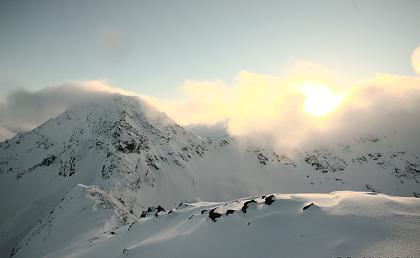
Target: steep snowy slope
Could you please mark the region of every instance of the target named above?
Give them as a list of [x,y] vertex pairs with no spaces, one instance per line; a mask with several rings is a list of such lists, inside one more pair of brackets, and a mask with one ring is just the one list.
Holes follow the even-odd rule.
[[[186,161],[195,155],[200,156],[203,148],[196,136],[177,125],[165,116],[151,109],[134,98],[115,96],[99,99],[94,103],[72,108],[56,118],[52,119],[30,132],[18,135],[0,144],[0,207],[2,211],[0,215],[0,256],[4,256],[35,224],[42,216],[79,183],[90,185],[94,184],[114,193],[129,208],[140,214],[149,199],[152,203],[170,201],[171,188],[178,189],[175,173],[168,174],[168,179],[160,175],[159,169],[176,167],[183,168]],[[192,184],[184,181],[192,176],[187,175],[178,178],[184,180],[183,193],[173,196],[175,200],[193,195],[188,189]],[[141,189],[145,188],[144,194],[137,194]],[[148,188],[152,189],[150,193],[146,192]],[[155,180],[160,177],[160,182]]]
[[[419,196],[420,188],[420,153],[406,151],[405,147],[395,145],[393,137],[368,137],[358,138],[348,143],[312,149],[305,149],[292,153],[279,153],[269,146],[256,146],[245,144],[239,140],[227,136],[210,147],[204,158],[190,164],[195,174],[197,183],[201,193],[205,193],[206,197],[201,199],[213,201],[223,201],[223,191],[229,188],[231,193],[238,193],[231,196],[231,199],[266,192],[296,193],[301,192],[328,192],[340,190],[372,191],[405,196]],[[219,186],[220,191],[213,191],[213,186]],[[207,198],[208,194],[212,198]]]
[[[391,137],[364,137],[344,145],[304,150],[294,153],[279,153],[269,146],[257,146],[226,135],[201,136],[178,125],[166,116],[136,98],[115,95],[99,98],[94,102],[71,108],[56,118],[52,119],[30,132],[17,135],[11,139],[0,143],[0,242],[0,257],[6,256],[24,249],[23,239],[34,239],[40,229],[38,223],[48,226],[48,215],[70,197],[79,195],[81,202],[69,202],[70,218],[81,218],[89,215],[74,213],[73,209],[88,205],[89,201],[84,200],[86,190],[77,184],[87,185],[110,202],[122,220],[118,222],[113,212],[99,212],[104,218],[113,217],[113,223],[125,223],[139,217],[150,206],[160,206],[168,210],[182,200],[224,201],[273,192],[289,193],[306,192],[329,192],[339,190],[379,191],[384,193],[407,196],[420,196],[420,155],[406,150],[401,146],[394,146]],[[68,233],[64,242],[81,238],[82,232],[76,230]],[[95,225],[87,222],[78,229],[95,230]]]
[[72,193],[53,210],[44,219],[26,238],[22,240],[15,253],[16,257],[221,257],[408,257],[420,257],[420,199],[412,197],[396,197],[373,193],[353,192],[336,192],[329,194],[296,194],[290,195],[278,194],[242,199],[221,203],[181,203],[178,207],[168,211],[153,207],[141,218],[124,226],[116,217],[125,217],[120,214],[126,212],[117,207],[117,215],[112,214],[108,209],[119,205],[109,197],[105,197],[96,189],[79,186],[88,197]]

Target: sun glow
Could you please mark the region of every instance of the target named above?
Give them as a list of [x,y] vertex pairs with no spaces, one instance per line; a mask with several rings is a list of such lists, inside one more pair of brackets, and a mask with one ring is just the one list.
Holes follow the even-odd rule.
[[411,59],[412,66],[415,72],[420,75],[420,46],[414,50],[412,54]]
[[332,92],[327,86],[320,84],[314,83],[310,81],[306,81],[303,86],[300,87],[300,89],[305,96],[304,109],[306,112],[314,116],[319,117],[326,115],[334,111],[340,104],[344,96],[337,95]]

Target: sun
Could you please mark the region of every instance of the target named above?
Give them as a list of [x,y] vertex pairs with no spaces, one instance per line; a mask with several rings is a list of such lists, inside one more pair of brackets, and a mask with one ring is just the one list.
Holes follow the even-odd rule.
[[334,111],[340,104],[343,98],[342,96],[334,94],[328,87],[322,84],[315,83],[311,81],[306,81],[300,88],[301,92],[305,95],[304,108],[305,111],[313,116],[318,117],[324,116]]
[[420,75],[420,46],[413,51],[413,52],[411,56],[411,60],[412,66],[415,72]]

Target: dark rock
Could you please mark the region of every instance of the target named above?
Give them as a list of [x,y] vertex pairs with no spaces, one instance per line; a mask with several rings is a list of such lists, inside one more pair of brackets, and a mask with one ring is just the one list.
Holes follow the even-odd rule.
[[161,212],[165,212],[166,210],[162,207],[159,205],[158,206],[155,210],[156,210],[156,212],[154,216],[157,217],[158,217],[158,213]]
[[269,160],[266,156],[261,153],[260,152],[257,156],[258,159],[261,164],[266,165]]
[[226,212],[226,216],[230,215],[228,214],[232,214],[236,211],[234,210],[228,209]]
[[46,158],[41,162],[41,166],[49,166],[56,160],[56,156],[52,155]]
[[226,140],[221,140],[219,144],[220,146],[221,147],[229,145],[229,142]]
[[129,225],[128,230],[129,231],[136,222],[133,222]]
[[314,203],[310,203],[310,204],[303,207],[303,210],[306,210],[307,209],[313,205],[316,205]]
[[157,211],[157,212],[166,211],[164,208],[159,205],[158,204]]
[[271,195],[265,198],[265,204],[270,205],[274,202],[273,197],[274,199],[274,195]]
[[146,216],[148,212],[147,211],[143,211],[140,217],[141,218],[147,217]]
[[256,201],[254,200],[250,200],[248,201],[247,201],[244,203],[242,208],[241,209],[242,212],[245,213],[247,212],[248,205],[251,203],[256,203]]
[[366,184],[366,187],[370,192],[377,193],[379,192],[371,186],[372,185]]
[[214,207],[214,209],[210,210],[209,215],[208,215],[210,219],[214,222],[216,222],[216,219],[222,216],[223,215],[217,212],[215,212],[216,207],[215,209]]

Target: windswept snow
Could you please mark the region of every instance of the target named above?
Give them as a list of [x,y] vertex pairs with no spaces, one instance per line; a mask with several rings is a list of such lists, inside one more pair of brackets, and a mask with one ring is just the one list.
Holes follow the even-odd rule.
[[[23,240],[20,244],[21,248],[15,257],[174,257],[348,257],[418,257],[420,253],[420,199],[409,197],[397,197],[365,192],[334,192],[329,194],[276,194],[216,203],[185,203],[169,211],[160,211],[152,209],[135,222],[124,226],[116,222],[115,217],[105,210],[98,211],[98,204],[93,208],[78,199],[84,196],[72,196],[55,209],[50,227],[44,227],[32,241]],[[73,232],[77,235],[72,239],[68,237]],[[73,207],[68,201],[79,204]],[[217,214],[216,220],[212,215]]]

